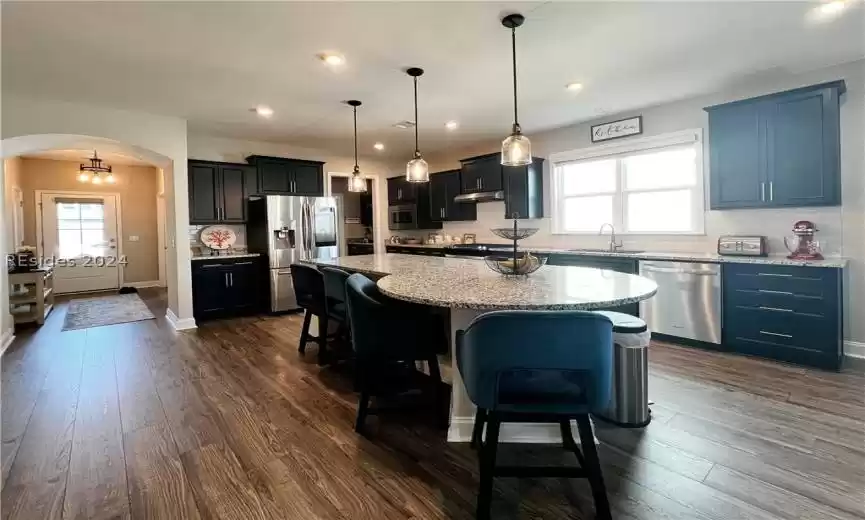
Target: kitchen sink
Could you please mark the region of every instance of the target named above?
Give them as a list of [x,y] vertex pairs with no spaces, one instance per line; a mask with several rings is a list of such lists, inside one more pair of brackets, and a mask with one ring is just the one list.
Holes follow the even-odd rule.
[[[610,249],[592,248],[580,248],[576,249],[571,249],[567,251],[573,252],[582,253],[611,253]],[[625,254],[638,254],[644,251],[633,250],[617,249],[614,253]]]

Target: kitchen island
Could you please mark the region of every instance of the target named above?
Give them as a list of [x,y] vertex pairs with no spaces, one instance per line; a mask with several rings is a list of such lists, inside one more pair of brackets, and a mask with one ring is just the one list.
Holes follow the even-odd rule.
[[[453,366],[453,383],[448,441],[465,443],[470,439],[474,416],[474,409],[463,386],[456,364],[454,352],[456,331],[467,327],[474,318],[483,313],[498,310],[593,310],[619,306],[647,299],[656,294],[657,286],[653,281],[639,276],[600,269],[564,266],[545,266],[528,277],[505,277],[490,270],[482,260],[433,257],[393,254],[379,254],[337,258],[311,262],[317,265],[335,266],[350,272],[359,272],[378,279],[377,284],[382,293],[396,299],[449,309],[451,334],[451,358]],[[507,424],[502,427],[502,442],[559,442],[561,438],[557,425]]]

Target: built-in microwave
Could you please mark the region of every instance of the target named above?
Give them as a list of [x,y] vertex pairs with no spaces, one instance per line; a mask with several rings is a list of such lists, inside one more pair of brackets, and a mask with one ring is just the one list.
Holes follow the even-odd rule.
[[417,208],[416,204],[406,204],[404,205],[392,205],[388,207],[389,211],[388,230],[395,230],[418,229]]

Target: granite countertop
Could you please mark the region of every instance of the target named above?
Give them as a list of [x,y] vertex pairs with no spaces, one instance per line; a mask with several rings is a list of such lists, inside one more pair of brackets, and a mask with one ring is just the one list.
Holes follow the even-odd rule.
[[[842,257],[828,257],[823,260],[799,260],[789,259],[784,255],[772,255],[765,257],[731,256],[718,254],[714,252],[670,252],[652,251],[630,252],[613,252],[589,250],[577,250],[528,245],[518,247],[522,251],[544,254],[558,254],[580,256],[599,256],[629,258],[645,260],[720,263],[746,263],[753,264],[840,268],[846,267],[849,259]],[[443,249],[448,246],[445,244],[421,244],[417,245],[395,244],[386,244],[400,247],[415,248]],[[512,245],[507,243],[501,243],[497,245],[508,246]]]
[[215,260],[237,258],[248,258],[261,256],[260,253],[229,253],[231,254],[211,255],[195,255],[191,257],[191,261],[208,260]]
[[657,290],[657,284],[646,278],[617,272],[581,267],[545,266],[528,277],[505,277],[490,270],[482,260],[391,254],[375,254],[310,262],[319,265],[329,265],[382,278],[377,283],[383,293],[394,298],[417,303],[443,307],[494,310],[514,309],[553,310],[579,310],[605,308],[637,302],[653,296]]

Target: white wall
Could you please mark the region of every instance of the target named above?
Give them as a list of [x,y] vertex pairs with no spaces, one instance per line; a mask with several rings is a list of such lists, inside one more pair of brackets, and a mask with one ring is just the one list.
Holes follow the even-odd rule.
[[[865,119],[865,60],[798,75],[785,75],[748,82],[712,95],[652,107],[627,113],[608,115],[599,120],[530,135],[535,156],[548,158],[550,154],[592,146],[590,139],[590,125],[642,114],[645,136],[696,128],[704,128],[705,187],[709,188],[708,118],[703,107],[837,79],[845,79],[848,90],[841,102],[841,157],[843,205],[839,207],[711,211],[706,212],[705,236],[622,236],[626,249],[682,251],[714,251],[719,234],[759,234],[769,236],[771,250],[775,253],[786,252],[781,238],[789,233],[794,221],[802,219],[813,220],[821,230],[818,237],[828,253],[849,257],[848,282],[845,286],[847,301],[845,313],[847,339],[865,343],[865,321],[856,319],[865,310],[865,158],[865,135],[862,130]],[[479,240],[495,240],[489,229],[505,224],[503,203],[478,204],[478,221],[445,224],[443,232],[449,234],[476,233]],[[525,243],[558,247],[602,247],[609,238],[593,236],[552,235],[549,217],[532,221],[524,221],[525,226],[538,226],[541,231]],[[498,141],[480,143],[464,149],[427,157],[434,172],[459,167],[458,159],[497,151],[501,145]],[[545,165],[545,215],[550,215],[549,161]],[[509,129],[502,128],[503,138]]]
[[[68,148],[77,148],[71,145],[92,139],[103,140],[105,145],[124,148],[124,153],[132,153],[164,169],[168,235],[167,271],[169,310],[187,326],[192,325],[191,275],[188,249],[185,242],[188,224],[188,210],[186,158],[186,121],[181,119],[62,101],[29,98],[4,92],[2,96],[2,119],[3,157],[25,154],[40,139],[21,136],[48,136],[42,142],[65,143]],[[175,247],[177,236],[182,238],[180,248]],[[6,285],[5,269],[0,284]]]

